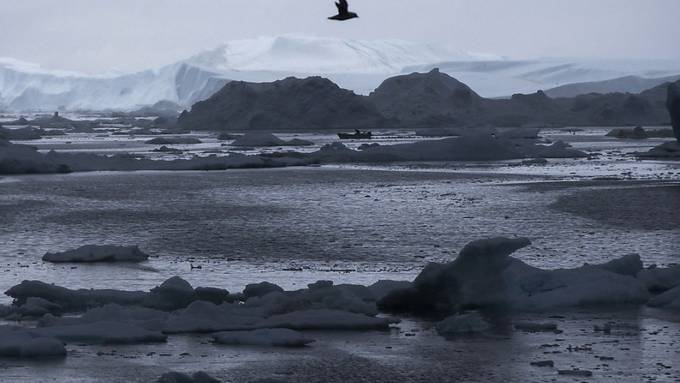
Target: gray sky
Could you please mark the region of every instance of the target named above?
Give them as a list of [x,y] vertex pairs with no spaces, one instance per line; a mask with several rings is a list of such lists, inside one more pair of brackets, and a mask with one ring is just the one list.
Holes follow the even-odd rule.
[[155,67],[181,59],[229,40],[292,33],[364,39],[394,38],[407,40],[449,44],[456,49],[515,57],[673,58],[680,59],[680,0],[350,0],[350,7],[361,15],[360,19],[344,23],[328,21],[324,18],[335,12],[333,0],[0,0],[0,56],[41,63],[43,67],[96,73],[115,70],[128,71]]

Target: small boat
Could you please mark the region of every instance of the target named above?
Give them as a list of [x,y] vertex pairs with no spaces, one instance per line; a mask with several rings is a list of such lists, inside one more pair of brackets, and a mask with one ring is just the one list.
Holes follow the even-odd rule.
[[338,137],[341,139],[371,139],[372,137],[372,132],[370,131],[361,131],[357,129],[354,133],[338,133]]

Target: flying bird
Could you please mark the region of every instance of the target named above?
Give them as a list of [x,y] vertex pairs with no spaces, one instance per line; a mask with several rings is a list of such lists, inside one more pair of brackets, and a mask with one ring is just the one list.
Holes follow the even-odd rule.
[[338,10],[338,14],[334,16],[327,18],[333,20],[343,21],[359,17],[355,12],[349,12],[349,6],[347,0],[339,0],[338,2],[334,2]]

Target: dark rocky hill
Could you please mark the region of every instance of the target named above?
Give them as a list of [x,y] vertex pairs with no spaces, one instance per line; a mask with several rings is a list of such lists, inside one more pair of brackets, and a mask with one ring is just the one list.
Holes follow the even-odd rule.
[[529,95],[517,94],[508,99],[486,99],[479,96],[464,84],[441,72],[434,70],[426,74],[415,73],[386,80],[369,98],[385,117],[398,120],[403,127],[420,128],[491,125],[497,126],[564,125],[584,126],[593,125],[628,125],[665,124],[669,121],[665,107],[665,91],[667,84],[660,85],[639,94],[619,93],[583,95],[571,98],[551,98],[541,91]]
[[545,93],[550,97],[556,98],[573,97],[585,94],[596,93],[604,94],[609,93],[630,93],[637,94],[657,86],[680,79],[680,75],[670,76],[654,78],[645,78],[637,76],[627,76],[601,81],[576,83],[564,85],[546,90]]
[[373,105],[364,97],[359,96],[350,91],[342,89],[329,80],[319,77],[311,77],[303,79],[291,78],[269,83],[254,83],[235,81],[228,83],[216,94],[204,101],[195,104],[189,112],[182,113],[178,121],[181,128],[186,129],[244,131],[254,130],[297,131],[335,129],[378,128],[386,126],[386,121]]
[[542,91],[527,95],[517,94],[508,99],[487,99],[480,96],[466,85],[436,69],[426,73],[416,73],[394,77],[386,80],[367,97],[340,88],[329,80],[319,77],[301,79],[293,78],[267,83],[230,82],[210,98],[194,105],[190,112],[184,112],[179,119],[179,128],[197,130],[238,131],[243,132],[252,130],[291,131],[403,128],[415,129],[424,128],[491,126],[624,126],[668,124],[670,120],[666,107],[667,83],[637,94],[628,93],[588,94],[574,97],[552,98]]

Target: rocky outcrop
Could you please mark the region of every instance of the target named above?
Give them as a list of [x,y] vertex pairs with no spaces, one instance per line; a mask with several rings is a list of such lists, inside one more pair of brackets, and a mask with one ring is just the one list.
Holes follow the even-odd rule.
[[474,126],[546,126],[559,125],[583,126],[602,125],[606,126],[663,124],[669,119],[662,105],[665,98],[663,85],[638,94],[617,93],[584,95],[571,98],[551,98],[541,91],[531,94],[515,94],[509,99],[488,99],[481,97],[463,83],[435,69],[428,73],[414,73],[388,79],[370,95],[369,99],[385,117],[397,120],[402,127],[419,129],[426,128],[444,128]]
[[661,159],[680,160],[680,81],[666,85],[666,107],[670,118],[673,131],[676,141],[666,142],[653,148],[647,152],[643,153],[637,153],[637,156],[641,158],[650,158]]
[[245,131],[256,130],[285,131],[301,131],[335,129],[378,128],[387,126],[386,121],[373,105],[363,97],[341,88],[329,80],[319,77],[312,77],[301,79],[291,77],[283,80],[267,83],[253,83],[238,81],[230,82],[217,93],[208,99],[194,105],[190,112],[181,113],[178,123],[181,128],[187,130]]
[[369,97],[370,101],[387,117],[397,119],[400,123],[412,126],[427,127],[434,125],[457,125],[465,121],[468,115],[476,111],[481,111],[483,99],[465,84],[441,72],[437,68],[427,73],[414,73],[407,75],[398,76],[385,80]]
[[387,79],[367,97],[340,88],[329,80],[319,77],[301,79],[293,78],[267,83],[230,82],[216,94],[205,101],[195,104],[190,112],[183,112],[179,118],[179,127],[184,130],[249,131],[255,130],[280,131],[339,130],[389,128],[421,129],[494,126],[509,127],[662,125],[668,123],[668,114],[664,105],[666,98],[666,85],[659,86],[637,94],[619,93],[582,95],[572,98],[551,98],[541,91],[531,94],[517,94],[508,99],[489,99],[481,97],[468,86],[444,73],[435,69],[427,73],[413,73]]

